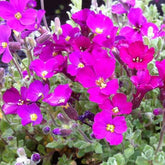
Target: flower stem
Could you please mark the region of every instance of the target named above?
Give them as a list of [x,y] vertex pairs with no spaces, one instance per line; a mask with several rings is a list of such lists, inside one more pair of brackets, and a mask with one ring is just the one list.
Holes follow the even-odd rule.
[[92,143],[93,143],[85,134],[81,129],[77,128],[77,129],[79,132],[84,138],[87,142]]
[[[45,14],[43,17],[43,21],[45,26],[47,30],[49,30],[46,18]],[[42,9],[44,10],[44,0],[40,0],[41,8]]]
[[165,131],[165,109],[163,109],[163,122],[160,134],[159,144],[158,144],[155,154],[156,155],[160,148],[163,142],[163,139]]

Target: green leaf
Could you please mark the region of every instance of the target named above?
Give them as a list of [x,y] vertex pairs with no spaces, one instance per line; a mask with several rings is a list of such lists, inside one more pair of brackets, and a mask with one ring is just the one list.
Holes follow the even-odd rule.
[[74,145],[76,148],[83,149],[89,146],[90,144],[90,143],[83,141],[79,141],[74,144]]
[[0,120],[0,129],[2,133],[5,131],[6,131],[6,129],[10,128],[10,127],[9,123],[5,120],[1,119],[3,120]]
[[142,157],[140,156],[138,156],[136,160],[136,164],[139,165],[150,165],[148,161]]
[[114,157],[110,157],[107,162],[107,165],[120,165],[118,164],[117,163],[117,162],[115,158]]
[[130,147],[124,150],[124,154],[126,158],[128,158],[134,154],[134,149],[131,145]]
[[125,160],[124,156],[120,153],[117,154],[113,156],[117,159],[116,160],[118,165],[125,165]]
[[142,157],[143,157],[148,160],[153,160],[154,156],[154,151],[152,147],[148,145],[146,145],[143,150]]
[[43,145],[39,144],[37,148],[37,149],[40,153],[45,154],[46,152],[45,151],[45,147]]
[[54,141],[52,142],[47,144],[46,147],[49,148],[59,148],[59,149],[63,148],[65,144],[57,142],[58,141]]
[[95,152],[98,153],[103,153],[102,146],[100,143],[96,143],[95,147],[94,145],[95,149]]

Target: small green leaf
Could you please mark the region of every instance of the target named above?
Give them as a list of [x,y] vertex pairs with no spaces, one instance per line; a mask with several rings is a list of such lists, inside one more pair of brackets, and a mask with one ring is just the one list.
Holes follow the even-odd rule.
[[142,157],[140,156],[138,156],[136,160],[136,164],[139,165],[150,165],[148,161]]
[[95,148],[95,152],[98,153],[103,153],[102,146],[100,143],[96,143]]
[[134,149],[131,145],[130,147],[124,150],[124,154],[126,158],[128,158],[134,154]]
[[125,161],[124,156],[120,153],[117,154],[113,156],[117,159],[116,160],[118,165],[125,165]]

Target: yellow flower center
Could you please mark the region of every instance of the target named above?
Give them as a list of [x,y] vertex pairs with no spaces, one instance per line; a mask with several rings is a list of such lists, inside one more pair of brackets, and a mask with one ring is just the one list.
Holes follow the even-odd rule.
[[22,16],[20,12],[18,12],[15,14],[15,18],[18,20],[22,18]]
[[97,81],[96,79],[96,85],[102,88],[105,88],[107,85],[104,80],[104,79],[100,77]]
[[68,35],[65,39],[65,41],[69,41],[71,37],[69,36]]
[[111,124],[107,124],[106,129],[106,130],[111,132],[112,134],[114,132],[115,126]]
[[6,43],[8,42],[2,42],[1,46],[4,48],[6,48],[8,44]]
[[37,114],[34,113],[30,115],[31,122],[32,121],[36,121],[38,117]]
[[144,60],[139,57],[135,57],[137,58],[133,58],[132,61],[135,62],[142,62]]
[[84,64],[80,62],[78,65],[78,68],[83,68],[84,66]]
[[41,73],[42,77],[44,77],[49,73],[46,71],[44,71]]
[[97,28],[95,30],[96,33],[101,34],[103,33],[103,29]]
[[52,54],[53,58],[54,57],[58,55],[58,53],[54,51]]
[[118,107],[115,107],[112,109],[113,113],[118,113],[119,111]]

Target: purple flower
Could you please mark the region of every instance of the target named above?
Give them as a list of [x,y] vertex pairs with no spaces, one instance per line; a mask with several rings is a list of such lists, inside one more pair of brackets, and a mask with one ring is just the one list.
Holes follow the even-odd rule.
[[41,158],[40,154],[38,153],[34,153],[33,155],[32,153],[31,160],[37,164],[40,162]]
[[163,85],[162,79],[158,76],[152,76],[150,75],[148,70],[140,70],[142,71],[138,71],[136,76],[132,76],[131,79],[131,80],[136,87],[137,91],[136,90],[136,94],[133,95],[133,99],[132,101],[133,105],[133,109],[138,108],[145,94],[149,91],[159,87],[162,87]]
[[122,14],[127,13],[127,11],[122,4],[119,3],[117,4],[112,5],[111,11],[113,12],[111,13],[118,14]]
[[59,85],[55,88],[54,93],[49,94],[44,100],[43,98],[43,101],[51,105],[52,106],[57,106],[66,105],[66,104],[69,99],[71,95],[72,91],[68,84],[64,84],[66,85]]
[[32,123],[33,126],[41,123],[43,118],[39,107],[34,103],[33,103],[29,105],[23,105],[20,107],[18,109],[17,113],[22,120],[21,121],[22,125],[24,126],[30,123]]
[[27,29],[29,30],[22,31],[21,36],[23,39],[28,36],[28,35],[34,31],[39,29],[40,25],[40,24],[45,13],[45,10],[38,10],[37,13],[37,15],[34,23],[26,26],[26,30]]
[[26,103],[26,99],[27,89],[26,87],[21,87],[21,95],[19,92],[16,88],[12,87],[12,88],[6,90],[4,94],[3,95],[4,104],[2,108],[2,110],[3,110],[5,114],[16,114],[19,107]]
[[15,30],[23,28],[25,28],[25,25],[29,25],[35,21],[36,15],[37,14],[36,10],[32,9],[27,9],[27,7],[26,6],[29,0],[22,1],[18,0],[10,0],[10,2],[1,2],[0,4],[0,8],[2,12],[1,13],[2,18],[6,19],[10,27],[11,26],[12,26],[16,28]]
[[54,129],[53,129],[52,133],[55,135],[61,135],[60,129],[61,130],[60,128],[56,128]]
[[25,29],[27,24],[28,25],[33,24],[35,21],[37,14],[36,10],[32,9],[26,9],[26,6],[29,0],[10,0],[10,2],[5,1],[1,1],[0,4],[0,15],[3,19],[7,20],[7,24],[13,29],[17,31],[21,31]]
[[45,62],[39,59],[37,59],[31,62],[30,67],[31,70],[35,71],[38,76],[44,78],[42,79],[50,78],[56,73],[58,72],[60,68],[59,68],[60,66],[64,61],[65,60],[63,56],[61,55],[59,55],[54,58],[52,58]]
[[132,110],[132,104],[131,102],[127,102],[127,97],[126,95],[121,93],[119,93],[115,94],[112,98],[112,101],[108,99],[102,104],[99,105],[99,106],[102,110],[106,110],[107,111],[112,115],[130,114]]
[[27,98],[25,99],[28,99],[33,102],[35,102],[39,100],[39,99],[43,99],[48,95],[49,91],[49,87],[46,83],[45,86],[41,81],[37,80],[36,80],[30,84],[27,94]]
[[76,80],[82,84],[85,88],[91,88],[87,90],[90,95],[89,97],[90,101],[96,102],[96,103],[100,104],[112,94],[116,93],[118,89],[118,80],[116,79],[110,79],[112,78],[115,67],[115,63],[113,59],[111,58],[101,58],[97,60],[96,59],[94,66],[92,67],[85,67],[78,71],[76,78]]
[[11,30],[7,25],[3,24],[1,24],[0,27],[0,54],[4,54],[2,56],[2,62],[7,63],[9,63],[11,61],[12,57],[12,56],[9,49],[9,38],[11,34]]
[[83,9],[77,12],[72,15],[72,19],[78,24],[81,26],[81,27],[86,25],[86,21],[89,15],[93,14],[94,16],[94,12],[86,8],[84,9]]
[[137,41],[132,43],[128,46],[130,47],[121,47],[120,50],[120,56],[124,63],[125,62],[128,66],[129,68],[134,69],[134,68],[138,70],[141,69],[145,69],[147,68],[147,64],[153,59],[154,51],[155,53],[153,46],[152,48],[148,48],[148,46],[143,44],[143,42],[139,41]]
[[[138,8],[131,8],[129,13],[128,15],[128,19],[132,27],[128,26],[124,27],[120,30],[120,35],[125,37],[128,40],[132,42],[136,41],[138,40],[143,41],[143,36],[148,36],[149,38],[153,38],[157,37],[159,28],[153,23],[147,22],[146,18],[143,15],[142,9]],[[152,32],[149,32],[150,31]]]
[[95,115],[93,127],[92,126],[93,132],[94,134],[97,139],[101,139],[105,138],[110,144],[111,145],[118,145],[123,142],[123,137],[122,133],[126,132],[127,128],[126,121],[124,116],[119,116],[112,118],[111,114],[110,113],[106,111],[101,111],[103,112],[100,112]]
[[163,112],[162,108],[157,108],[153,110],[153,114],[156,116],[164,114],[163,113]]
[[98,34],[104,34],[108,35],[110,33],[110,29],[113,27],[113,24],[110,18],[102,14],[94,14],[96,15],[90,14],[87,19],[87,25],[91,30],[93,33]]
[[148,70],[142,70],[140,71],[140,70],[138,71],[136,76],[132,76],[131,79],[131,80],[136,87],[138,91],[147,92],[154,89],[158,87],[162,87],[163,85],[162,79],[158,76],[152,76],[150,75]]
[[86,56],[90,56],[90,54],[86,52],[82,52],[76,51],[72,53],[69,55],[69,60],[71,64],[69,64],[67,68],[67,72],[73,76],[75,76],[78,72],[79,70],[85,67],[86,63],[86,62],[83,57]]

